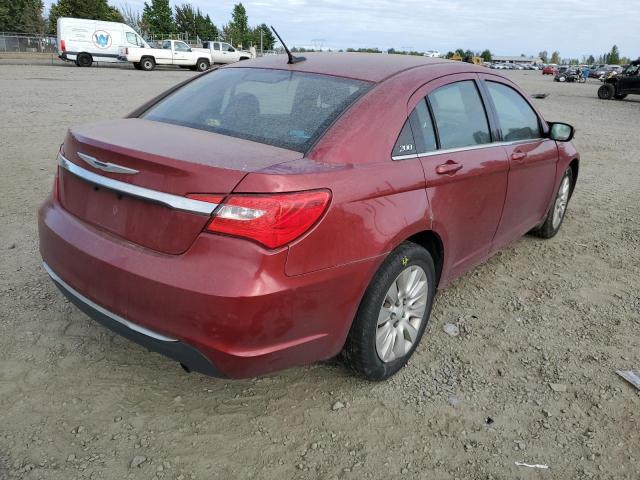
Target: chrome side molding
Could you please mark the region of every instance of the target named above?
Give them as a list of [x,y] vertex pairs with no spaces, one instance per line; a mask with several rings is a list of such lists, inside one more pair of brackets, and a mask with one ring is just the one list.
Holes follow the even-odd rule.
[[205,202],[176,195],[166,193],[130,184],[97,174],[86,169],[66,159],[62,154],[58,154],[58,164],[67,171],[80,178],[88,182],[101,187],[145,200],[161,204],[173,209],[196,214],[211,215],[218,205],[213,203]]
[[61,279],[49,266],[46,262],[43,262],[43,267],[52,279],[55,282],[80,301],[93,309],[115,321],[137,332],[160,341],[169,342],[176,342],[179,340],[162,335],[127,320],[104,308],[82,295]]

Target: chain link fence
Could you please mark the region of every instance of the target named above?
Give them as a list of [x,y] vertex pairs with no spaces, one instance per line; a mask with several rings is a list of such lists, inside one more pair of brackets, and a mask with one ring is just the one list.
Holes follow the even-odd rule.
[[55,53],[57,49],[56,37],[51,35],[31,34],[26,34],[7,32],[0,32],[0,53]]

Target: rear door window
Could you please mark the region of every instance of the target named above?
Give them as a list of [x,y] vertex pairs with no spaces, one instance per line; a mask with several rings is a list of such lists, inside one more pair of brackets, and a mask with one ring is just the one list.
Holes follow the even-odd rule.
[[476,85],[474,81],[462,81],[443,86],[435,90],[428,96],[432,109],[442,149],[448,149],[465,147],[490,143],[491,137],[486,112]]
[[541,138],[539,121],[537,115],[530,105],[526,102],[518,92],[506,85],[499,83],[490,81],[486,81],[485,83],[496,110],[497,117],[504,141],[515,141],[533,139]]

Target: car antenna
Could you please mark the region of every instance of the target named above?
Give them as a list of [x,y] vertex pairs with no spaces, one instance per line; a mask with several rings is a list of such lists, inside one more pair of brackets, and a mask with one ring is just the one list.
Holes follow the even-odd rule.
[[306,58],[304,57],[297,57],[293,55],[276,30],[272,25],[271,28],[284,48],[288,56],[288,64],[293,64],[301,62],[306,60]]

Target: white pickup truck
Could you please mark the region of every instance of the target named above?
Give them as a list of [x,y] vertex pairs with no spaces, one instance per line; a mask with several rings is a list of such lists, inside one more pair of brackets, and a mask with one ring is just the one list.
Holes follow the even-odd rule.
[[205,41],[203,44],[203,48],[194,48],[193,50],[209,53],[214,64],[227,64],[250,59],[254,57],[251,52],[236,49],[228,43],[217,41]]
[[177,40],[166,40],[161,43],[161,48],[131,47],[121,47],[119,53],[118,59],[132,63],[136,69],[147,71],[151,71],[158,65],[175,65],[185,68],[201,71],[207,70],[213,62],[211,54],[207,50],[201,49],[193,49],[184,42]]

